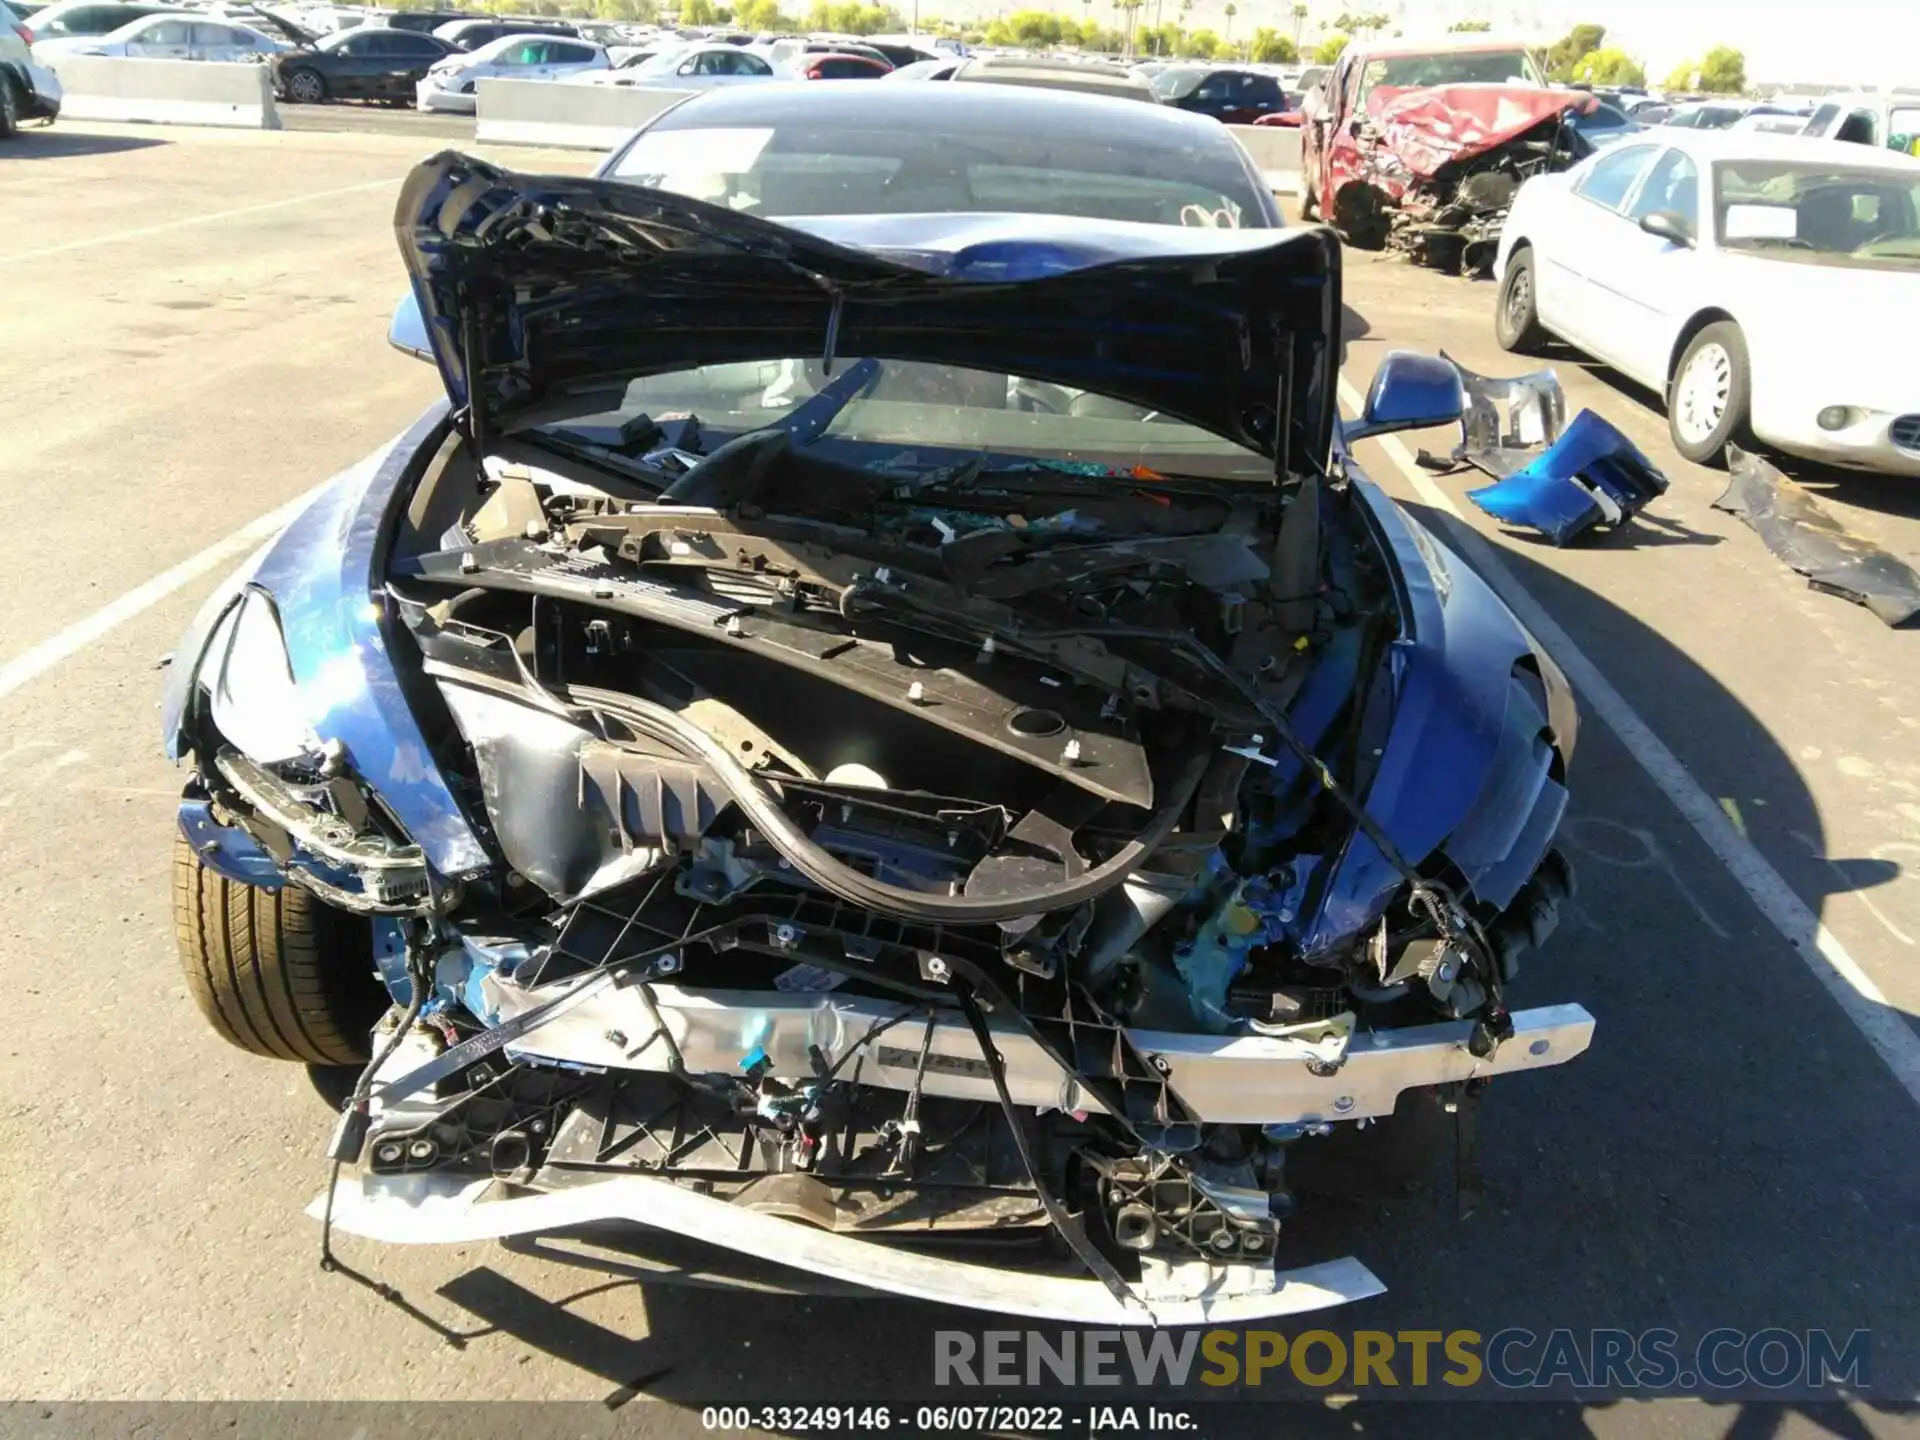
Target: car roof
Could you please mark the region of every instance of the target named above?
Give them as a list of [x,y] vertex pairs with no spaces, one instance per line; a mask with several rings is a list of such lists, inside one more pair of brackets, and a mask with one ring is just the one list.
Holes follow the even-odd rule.
[[983,57],[966,60],[950,77],[954,82],[997,83],[1011,87],[1044,88],[1073,91],[1103,97],[1158,102],[1150,81],[1117,66],[1022,57]]
[[918,121],[964,135],[974,126],[996,131],[1019,127],[1039,134],[1096,132],[1111,145],[1201,141],[1239,149],[1231,133],[1211,117],[1163,105],[1121,102],[1087,91],[1035,86],[942,83],[900,86],[827,86],[815,84],[775,82],[701,90],[663,114],[656,125],[778,127],[799,117],[853,126],[886,124],[905,111]]
[[1425,41],[1397,40],[1350,46],[1345,54],[1370,60],[1444,54],[1496,52],[1519,50],[1533,51],[1536,47],[1519,38],[1503,38],[1481,34],[1468,37],[1437,37]]
[[1830,164],[1851,169],[1880,169],[1920,178],[1920,159],[1871,146],[1799,135],[1751,131],[1701,131],[1665,127],[1648,129],[1645,137],[1682,150],[1703,163],[1745,160]]
[[577,36],[560,33],[537,31],[529,31],[502,35],[475,48],[466,54],[469,61],[487,61],[511,46],[533,40],[555,41],[584,46],[598,51],[603,47]]

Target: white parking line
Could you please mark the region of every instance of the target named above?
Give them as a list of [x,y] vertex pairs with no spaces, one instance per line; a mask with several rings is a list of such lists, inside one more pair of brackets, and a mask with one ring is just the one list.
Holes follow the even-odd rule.
[[[1920,1104],[1920,1039],[1852,956],[1771,865],[1739,832],[1678,758],[1506,568],[1492,545],[1472,527],[1452,500],[1415,461],[1405,444],[1389,435],[1378,442],[1422,498],[1456,522],[1450,527],[1456,545],[1553,657],[1573,683],[1584,708],[1598,715],[1697,833],[1876,1052],[1916,1104]],[[1356,413],[1363,407],[1360,393],[1342,376],[1339,389],[1342,402]]]
[[224,562],[230,561],[277,533],[315,497],[321,487],[314,488],[135,588],[0,666],[0,698],[5,698],[64,660]]
[[398,178],[388,178],[236,208],[121,230],[28,250],[0,254],[0,263],[28,260],[119,242],[190,227],[395,185],[399,183]]

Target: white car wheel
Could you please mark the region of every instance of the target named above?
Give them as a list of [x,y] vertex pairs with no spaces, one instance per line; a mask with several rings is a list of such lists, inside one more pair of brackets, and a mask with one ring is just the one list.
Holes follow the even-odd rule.
[[1694,444],[1702,444],[1719,428],[1725,417],[1731,396],[1732,362],[1727,350],[1719,344],[1706,344],[1695,350],[1676,382],[1674,423],[1683,438]]
[[1693,336],[1676,365],[1667,398],[1670,435],[1677,450],[1686,460],[1710,465],[1721,461],[1728,443],[1749,447],[1750,368],[1746,342],[1738,326],[1729,321],[1710,323]]

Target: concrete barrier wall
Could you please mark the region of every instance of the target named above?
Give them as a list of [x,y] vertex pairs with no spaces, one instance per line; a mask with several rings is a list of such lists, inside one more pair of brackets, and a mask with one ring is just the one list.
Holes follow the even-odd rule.
[[48,64],[63,86],[62,118],[167,123],[273,129],[281,128],[265,63],[224,63],[90,56],[62,56]]
[[1301,148],[1301,129],[1287,127],[1231,125],[1227,127],[1249,153],[1276,194],[1293,195],[1300,193]]
[[685,90],[635,86],[610,86],[483,78],[477,82],[477,141],[484,143],[519,144],[609,151],[642,124],[691,93]]

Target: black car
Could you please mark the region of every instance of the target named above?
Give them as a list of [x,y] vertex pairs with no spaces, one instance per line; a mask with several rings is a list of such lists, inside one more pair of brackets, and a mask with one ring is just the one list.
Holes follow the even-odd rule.
[[577,26],[563,22],[503,20],[490,22],[472,22],[472,17],[461,17],[464,23],[443,37],[455,51],[470,52],[494,40],[508,35],[523,34],[556,35],[577,38]]
[[1228,124],[1252,124],[1263,116],[1284,112],[1290,105],[1276,76],[1237,68],[1186,66],[1164,70],[1152,79],[1153,90],[1163,104],[1206,115]]
[[454,52],[452,46],[436,37],[403,30],[358,28],[325,37],[312,47],[279,55],[272,61],[274,90],[278,96],[303,104],[344,98],[411,101],[417,84],[435,62]]
[[386,17],[383,23],[388,28],[429,34],[442,25],[475,18],[472,12],[423,10],[396,12]]

